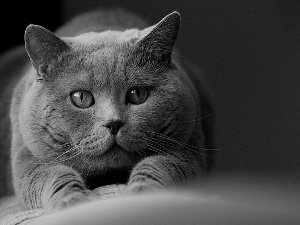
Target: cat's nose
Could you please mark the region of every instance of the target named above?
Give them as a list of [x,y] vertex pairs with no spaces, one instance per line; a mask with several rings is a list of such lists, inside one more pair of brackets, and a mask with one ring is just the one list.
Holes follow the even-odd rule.
[[107,122],[104,126],[108,128],[113,135],[117,135],[117,134],[119,130],[124,124],[125,123],[119,120],[114,120],[112,121]]

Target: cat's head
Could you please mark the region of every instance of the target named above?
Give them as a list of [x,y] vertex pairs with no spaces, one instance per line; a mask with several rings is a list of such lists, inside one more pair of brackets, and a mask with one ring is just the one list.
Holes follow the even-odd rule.
[[[21,127],[25,142],[35,156],[42,159],[53,158],[61,154],[57,161],[70,157],[75,160],[66,160],[65,163],[76,162],[73,166],[90,170],[114,167],[130,166],[135,162],[148,154],[172,149],[172,146],[162,146],[156,139],[157,135],[161,134],[179,141],[187,142],[194,127],[194,123],[181,123],[195,117],[195,105],[191,91],[171,61],[172,52],[180,27],[180,13],[174,12],[165,17],[157,24],[143,30],[133,29],[122,32],[118,31],[107,31],[99,33],[87,33],[71,38],[59,38],[49,31],[39,26],[30,25],[25,32],[25,39],[26,49],[33,65],[33,71],[30,75],[32,81],[22,104],[21,119]],[[85,161],[86,167],[82,166]]]

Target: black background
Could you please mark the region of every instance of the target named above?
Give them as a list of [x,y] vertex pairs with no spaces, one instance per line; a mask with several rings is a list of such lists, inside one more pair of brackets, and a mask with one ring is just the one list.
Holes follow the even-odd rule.
[[271,1],[263,0],[244,1],[230,0],[208,0],[130,1],[112,0],[108,1],[90,0],[77,0],[55,1],[38,1],[40,2],[27,1],[27,5],[20,5],[14,1],[9,2],[1,9],[1,52],[5,51],[13,46],[23,43],[23,36],[26,26],[31,23],[41,25],[52,31],[75,14],[96,7],[106,7],[121,6],[138,14],[154,24],[174,10],[178,10],[182,17],[182,27],[177,45],[181,51],[182,56],[200,66],[207,75],[207,79],[215,95],[218,108],[216,115],[217,123],[217,146],[221,148],[228,148],[218,152],[216,171],[246,171],[299,173],[300,165],[300,31],[300,17],[299,0],[275,0]]

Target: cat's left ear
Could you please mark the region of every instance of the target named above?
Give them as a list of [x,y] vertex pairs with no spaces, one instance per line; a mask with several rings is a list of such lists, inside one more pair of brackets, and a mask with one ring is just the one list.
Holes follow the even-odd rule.
[[139,48],[146,53],[150,53],[155,56],[164,59],[170,60],[171,54],[172,54],[172,50],[180,30],[181,18],[179,13],[175,11],[165,17],[157,24],[153,26],[147,28],[141,31],[141,38],[137,43]]
[[29,25],[26,29],[24,37],[25,39],[25,47],[28,54],[33,65],[36,69],[40,77],[41,76],[46,75],[49,64],[53,63],[56,60],[63,54],[67,52],[72,48],[66,44],[66,43],[57,37],[51,32],[45,28],[40,26],[34,25]]

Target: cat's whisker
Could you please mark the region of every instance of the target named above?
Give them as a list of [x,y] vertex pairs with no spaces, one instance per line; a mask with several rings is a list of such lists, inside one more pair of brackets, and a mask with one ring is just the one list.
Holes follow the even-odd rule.
[[166,146],[163,145],[156,140],[158,139],[151,138],[153,139],[149,138],[146,138],[147,141],[148,139],[148,143],[150,143],[155,146],[160,148],[161,152],[163,150],[161,149],[166,150],[166,152],[163,153],[167,153],[168,150],[169,151],[166,147]]
[[152,138],[152,141],[156,143],[158,145],[164,148],[170,148],[168,147],[176,148],[180,148],[182,147],[177,144],[178,143],[170,142],[168,139],[168,143],[165,139]]
[[6,132],[6,134],[11,140],[12,138],[10,134]]
[[[81,168],[81,173],[84,177],[88,177],[89,172],[91,164],[90,166],[90,163],[86,163],[90,160],[85,158],[84,159],[84,163],[82,167]],[[87,172],[84,172],[85,171]]]
[[145,145],[146,143],[147,142],[143,141],[143,144],[139,143],[137,143],[138,149],[136,149],[136,151],[141,153],[144,155],[139,154],[143,157],[146,157],[147,155],[147,154],[143,149],[147,148],[146,147]]
[[168,152],[163,150],[160,148],[159,148],[153,144],[149,144],[149,146],[153,148],[158,152],[164,154],[171,154],[169,153]]
[[[206,148],[202,148],[194,146],[191,146],[184,143],[178,141],[172,138],[162,134],[158,133],[155,134],[159,136],[157,139],[153,138],[156,142],[160,140],[160,144],[163,145],[171,147],[182,148],[200,155],[207,157],[216,158],[221,157],[223,156],[208,155],[204,153],[203,152],[210,151],[218,151],[226,149],[231,149],[236,147],[225,148],[221,148],[217,149],[213,148],[210,149]],[[199,151],[203,151],[201,152]]]
[[149,142],[143,142],[146,144],[143,146],[141,146],[145,149],[147,149],[154,152],[158,153],[162,153],[160,150],[155,147],[152,147],[150,143],[149,145]]
[[171,138],[169,139],[164,138],[166,137],[161,138],[163,137],[151,137],[153,142],[154,141],[156,142],[154,143],[160,144],[158,145],[165,147],[163,148],[169,147],[182,148],[183,146],[178,144],[177,142],[174,142],[175,140]]
[[35,163],[41,165],[46,165],[54,162],[58,159],[64,156],[64,155],[69,153],[73,151],[73,150],[77,150],[75,149],[78,147],[74,146],[72,147],[66,151],[60,154],[55,158],[50,161],[51,162],[43,163]]
[[[152,141],[156,141],[156,144],[159,145],[165,149],[170,153],[167,154],[172,154],[172,150],[177,149],[179,149],[183,147],[183,149],[187,149],[188,150],[196,153],[203,156],[207,156],[205,154],[198,151],[192,149],[185,146],[186,147],[180,146],[178,146],[178,144],[173,142],[169,143],[171,142],[165,142],[165,140],[152,139],[154,140]],[[167,149],[167,147],[173,148],[171,149]],[[160,144],[157,143],[157,141],[160,141]]]
[[[142,152],[143,152],[145,156],[145,152],[141,149],[136,149],[135,152],[136,152],[142,157],[143,157],[141,153]],[[134,154],[132,154],[132,157],[134,157]]]
[[[49,161],[49,165],[51,163],[59,163],[67,161],[76,157],[81,154],[81,151],[75,151],[76,150],[76,147],[74,147],[73,146],[72,151],[74,151],[74,152],[71,153],[70,156],[67,157],[63,159],[57,160],[52,160],[50,163]],[[76,164],[76,161],[75,162]]]
[[176,52],[172,51],[172,53],[182,58],[184,57],[180,54]]
[[154,152],[159,153],[164,153],[160,151],[155,147],[150,146],[152,145],[147,145],[147,147],[144,147],[147,149]]
[[144,155],[144,156],[148,155],[143,151],[145,150],[141,149],[140,150]]
[[71,159],[81,154],[80,150],[79,152],[76,152],[74,153],[69,157],[65,159],[55,161],[53,160],[49,161],[51,162],[45,163],[34,163],[38,165],[43,165],[42,167],[37,170],[42,170],[48,166],[49,164],[56,163],[60,163]]
[[160,138],[165,139],[163,140],[169,141],[174,144],[176,144],[181,147],[185,148],[187,147],[196,148],[200,150],[206,150],[203,148],[192,146],[190,146],[182,142],[176,140],[166,135],[156,132],[152,132],[152,133]]
[[140,154],[139,150],[136,150],[136,151],[142,158],[141,152]]
[[148,138],[144,138],[148,141],[146,143],[146,147],[148,146],[154,149],[157,153],[168,154],[169,154],[169,153],[157,147],[160,147],[155,145],[159,144],[156,142],[154,142],[154,140]]
[[76,157],[82,153],[83,152],[80,151],[76,152],[67,158],[53,162],[55,163],[59,163],[72,159]]
[[170,141],[175,143],[182,147],[192,149],[196,149],[204,151],[221,151],[234,148],[236,147],[224,148],[205,148],[194,146],[189,145],[185,143],[181,142],[170,137],[160,133],[156,132],[152,132],[153,134]]

